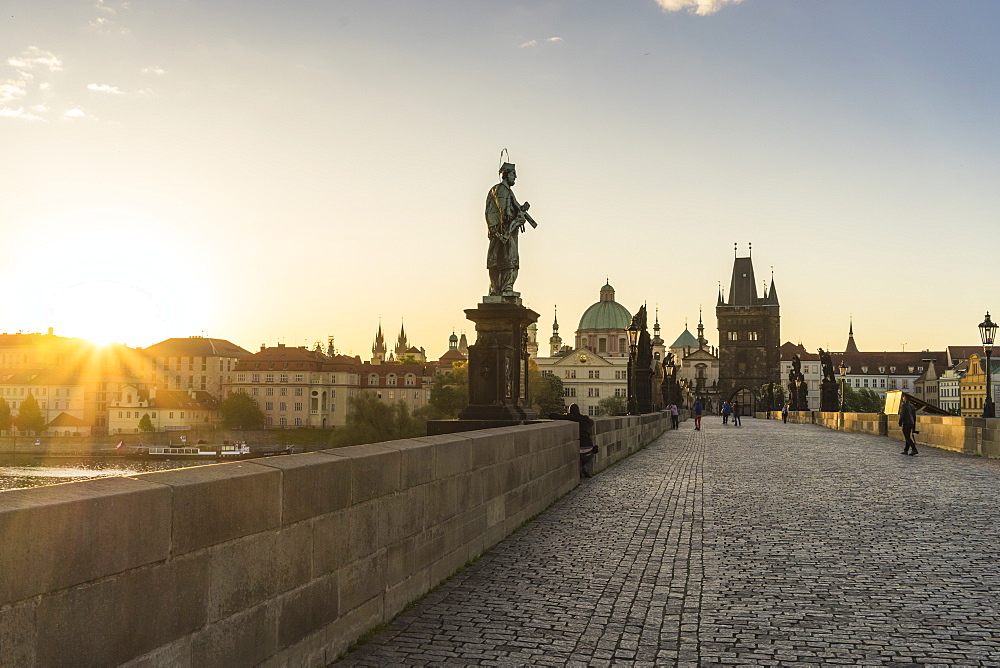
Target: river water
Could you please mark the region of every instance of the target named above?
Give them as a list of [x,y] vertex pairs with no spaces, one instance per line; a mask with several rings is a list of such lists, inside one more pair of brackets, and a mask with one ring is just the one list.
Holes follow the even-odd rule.
[[190,466],[210,464],[215,462],[176,460],[143,460],[118,457],[51,457],[47,458],[12,456],[0,456],[0,492],[8,490],[49,485],[80,480],[116,476],[129,476],[145,472],[174,469]]

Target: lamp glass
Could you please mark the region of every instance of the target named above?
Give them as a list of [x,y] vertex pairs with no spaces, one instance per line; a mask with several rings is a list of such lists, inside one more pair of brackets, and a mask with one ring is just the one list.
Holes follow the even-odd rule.
[[995,341],[995,338],[998,325],[991,320],[989,312],[987,311],[984,322],[979,325],[982,342],[985,347],[992,348]]

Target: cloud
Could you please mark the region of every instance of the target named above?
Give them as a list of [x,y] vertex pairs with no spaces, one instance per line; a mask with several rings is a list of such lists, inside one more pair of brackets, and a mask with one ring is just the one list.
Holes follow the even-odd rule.
[[10,57],[7,62],[12,66],[21,71],[33,70],[36,66],[47,67],[49,71],[60,71],[62,68],[62,63],[60,59],[50,52],[44,51],[34,46],[29,46],[20,56]]
[[148,66],[150,67],[145,67],[140,70],[142,73],[146,74],[163,75],[167,73],[165,69],[155,66]]
[[564,41],[563,38],[556,36],[552,36],[554,37],[550,37],[545,41],[552,42],[560,42]]
[[533,47],[537,45],[537,40],[531,40],[529,41],[518,45],[518,48],[526,48]]
[[80,107],[76,107],[63,112],[62,117],[65,120],[73,121],[74,120],[86,120],[97,121],[97,118],[87,113]]
[[88,25],[92,29],[98,32],[106,34],[118,33],[127,35],[129,31],[125,28],[119,26],[118,21],[119,13],[129,9],[129,2],[109,2],[106,0],[96,0],[93,6],[98,15],[95,18],[91,19]]
[[0,118],[14,118],[32,121],[43,121],[46,119],[26,111],[21,107],[14,109],[3,107],[5,108],[0,108]]
[[666,12],[686,11],[691,14],[706,16],[715,13],[727,5],[740,3],[743,0],[656,0],[657,4]]
[[0,104],[18,100],[26,96],[27,91],[22,81],[8,80],[0,85]]
[[105,92],[113,94],[122,94],[122,92],[119,88],[104,84],[100,84],[92,83],[87,85],[87,89],[92,91],[99,92]]

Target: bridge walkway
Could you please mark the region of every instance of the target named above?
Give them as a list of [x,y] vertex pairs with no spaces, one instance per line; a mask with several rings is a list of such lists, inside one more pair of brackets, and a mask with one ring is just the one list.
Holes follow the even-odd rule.
[[741,427],[726,426],[711,416],[699,432],[689,420],[644,450],[581,485],[511,537],[395,619],[371,641],[337,664],[347,666],[422,665],[904,665],[1000,665],[1000,520],[1000,462],[921,447],[918,457],[902,456],[902,444],[882,437],[837,432],[814,426],[745,418]]

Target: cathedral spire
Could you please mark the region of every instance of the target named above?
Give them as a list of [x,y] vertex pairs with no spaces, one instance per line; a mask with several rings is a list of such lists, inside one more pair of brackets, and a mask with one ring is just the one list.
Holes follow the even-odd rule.
[[859,352],[859,350],[854,339],[853,328],[853,316],[851,316],[850,323],[849,333],[849,337],[845,351],[845,353],[855,353]]
[[702,316],[702,308],[703,307],[699,306],[699,321],[697,329],[698,335],[697,339],[699,344],[699,349],[703,349],[706,345],[707,341],[704,336],[704,328]]

